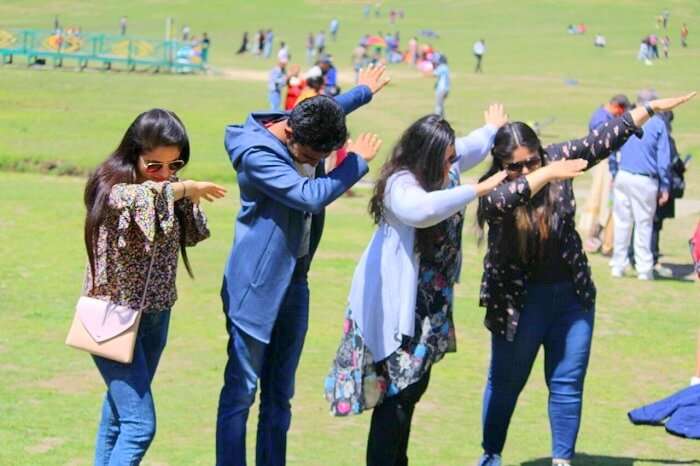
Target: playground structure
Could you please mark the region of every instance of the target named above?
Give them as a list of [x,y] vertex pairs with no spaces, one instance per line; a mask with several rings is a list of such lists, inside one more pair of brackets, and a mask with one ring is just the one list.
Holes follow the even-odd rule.
[[22,29],[0,29],[0,56],[2,65],[12,64],[17,57],[26,57],[28,66],[52,63],[54,67],[62,67],[67,60],[74,60],[82,71],[91,64],[98,64],[101,68],[109,70],[115,65],[121,65],[132,71],[138,67],[158,71],[167,71],[181,73],[204,71],[207,67],[208,51],[200,42],[169,40],[155,40],[116,35],[84,33],[77,29],[49,31]]

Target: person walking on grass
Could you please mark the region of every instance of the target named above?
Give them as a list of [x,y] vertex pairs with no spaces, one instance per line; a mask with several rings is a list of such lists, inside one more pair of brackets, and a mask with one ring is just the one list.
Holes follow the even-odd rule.
[[437,68],[435,69],[433,73],[436,78],[435,89],[435,108],[434,113],[442,117],[445,115],[445,101],[449,94],[451,85],[450,73],[446,55],[441,55],[439,59]]
[[323,231],[325,207],[339,197],[368,172],[368,163],[376,155],[380,142],[375,135],[361,135],[347,147],[350,154],[331,174],[325,175],[322,162],[332,151],[344,146],[347,136],[346,115],[370,101],[387,83],[383,66],[362,71],[358,86],[334,99],[327,96],[316,96],[302,102],[289,113],[273,112],[251,114],[244,125],[229,125],[226,130],[225,145],[237,177],[242,206],[236,221],[234,242],[225,269],[221,293],[229,341],[227,350],[228,356],[218,408],[216,442],[216,465],[246,465],[246,427],[249,410],[254,401],[259,381],[261,390],[256,449],[256,465],[261,466],[283,466],[286,461],[286,439],[291,420],[291,401],[294,391],[295,375],[304,343],[309,317],[309,292],[307,275]]
[[575,226],[575,200],[571,180],[612,154],[635,135],[654,112],[668,111],[694,97],[694,93],[682,97],[649,101],[647,109],[640,106],[591,131],[587,137],[543,147],[534,130],[522,122],[507,123],[496,134],[492,151],[493,161],[483,180],[504,169],[509,175],[501,185],[479,200],[477,219],[480,229],[488,224],[488,248],[485,255],[479,305],[486,307],[485,325],[491,333],[491,361],[483,399],[483,454],[477,464],[481,466],[499,466],[511,418],[519,396],[527,381],[540,347],[545,347],[545,378],[549,392],[549,414],[552,436],[552,466],[568,466],[574,457],[582,409],[583,390],[592,339],[596,292],[588,262]]
[[339,21],[337,18],[333,18],[330,23],[329,27],[329,31],[331,35],[332,40],[335,42],[337,38],[337,34],[339,29]]
[[249,43],[248,33],[246,30],[243,34],[241,44],[238,49],[236,53],[238,55],[246,53],[248,49]]
[[201,198],[209,201],[223,197],[225,189],[213,183],[179,179],[176,175],[190,161],[190,145],[184,125],[173,112],[155,108],[139,115],[126,131],[119,146],[88,178],[84,196],[87,211],[84,228],[88,264],[84,286],[84,296],[108,300],[114,304],[142,310],[132,363],[126,364],[93,355],[93,359],[107,387],[103,402],[97,436],[94,463],[98,465],[116,465],[139,464],[155,436],[156,418],[152,384],[161,355],[166,345],[171,310],[176,300],[176,276],[179,255],[191,277],[192,272],[186,249],[209,237],[206,219],[199,205]]
[[[454,352],[456,345],[452,313],[454,290],[461,263],[461,241],[464,210],[467,204],[495,188],[505,177],[504,171],[476,185],[460,185],[460,173],[480,163],[488,153],[495,133],[508,120],[502,106],[494,103],[485,114],[486,125],[464,137],[456,138],[451,125],[438,115],[428,115],[417,120],[403,134],[381,171],[370,202],[369,209],[377,228],[355,270],[348,301],[344,334],[325,391],[336,415],[349,414],[344,409],[367,409],[362,387],[347,391],[346,365],[353,355],[365,352],[381,378],[386,388],[384,399],[373,410],[367,445],[366,462],[367,466],[399,466],[408,464],[407,452],[413,412],[429,383],[432,366],[441,360],[447,352]],[[343,385],[342,395],[334,388]]]
[[282,90],[286,85],[287,81],[286,66],[288,61],[279,59],[278,63],[270,72],[268,76],[268,99],[271,111],[276,112],[280,111],[282,102]]
[[687,39],[689,32],[688,28],[686,23],[683,23],[682,27],[680,32],[681,44],[683,48],[687,48]]
[[473,48],[473,53],[475,57],[476,61],[474,72],[477,73],[483,73],[481,65],[483,57],[486,51],[485,41],[484,39],[480,39],[474,43]]
[[315,51],[320,58],[323,54],[325,50],[326,44],[326,40],[325,33],[324,31],[320,31],[316,34],[314,46],[315,44]]

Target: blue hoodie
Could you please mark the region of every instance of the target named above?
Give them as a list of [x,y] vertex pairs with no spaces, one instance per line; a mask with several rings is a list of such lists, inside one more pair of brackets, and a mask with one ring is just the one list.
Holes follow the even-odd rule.
[[661,425],[665,422],[665,428],[670,434],[691,439],[700,439],[700,385],[694,385],[681,390],[662,400],[633,410],[628,413],[629,420],[634,424]]
[[[340,196],[368,172],[368,165],[359,155],[351,153],[339,167],[326,176],[321,162],[316,169],[316,178],[310,179],[299,175],[286,145],[264,127],[264,122],[284,118],[286,113],[251,113],[244,125],[228,125],[225,135],[225,146],[237,175],[241,205],[236,221],[234,242],[225,269],[221,293],[224,311],[237,327],[258,340],[268,343],[281,304],[295,268],[303,229],[304,213],[313,213],[309,256],[311,260],[322,235],[325,207]],[[347,114],[372,100],[372,91],[366,86],[358,86],[335,98]]]

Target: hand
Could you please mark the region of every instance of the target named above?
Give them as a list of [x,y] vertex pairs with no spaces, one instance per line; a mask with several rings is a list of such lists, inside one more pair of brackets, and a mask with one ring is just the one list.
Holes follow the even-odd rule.
[[507,172],[504,170],[502,170],[487,178],[483,181],[477,184],[474,188],[478,198],[490,192],[494,189],[507,177]]
[[660,99],[653,100],[648,103],[655,112],[663,112],[671,110],[676,107],[686,102],[695,96],[698,92],[692,92],[683,96],[670,98]]
[[560,160],[552,162],[545,166],[543,169],[548,171],[548,177],[551,181],[558,180],[571,179],[583,174],[583,170],[587,167],[588,163],[585,159],[570,159],[568,160]]
[[505,113],[503,105],[499,103],[495,103],[490,105],[484,113],[484,117],[485,123],[493,126],[497,128],[497,129],[503,126],[508,120],[508,115]]
[[360,70],[357,83],[359,85],[365,85],[369,87],[374,95],[390,82],[390,78],[384,75],[385,69],[385,65],[372,66],[374,65],[369,65],[368,67]]
[[663,206],[667,204],[669,200],[669,193],[665,191],[661,191],[659,195],[659,197],[658,202],[659,206]]
[[219,199],[223,197],[227,191],[224,187],[218,185],[210,182],[201,181],[201,182],[190,180],[182,182],[185,186],[185,194],[193,203],[198,204],[202,198],[210,202],[211,202],[215,199]]
[[367,162],[369,162],[374,159],[382,143],[376,134],[368,133],[364,133],[358,136],[356,141],[348,140],[347,151],[357,154]]

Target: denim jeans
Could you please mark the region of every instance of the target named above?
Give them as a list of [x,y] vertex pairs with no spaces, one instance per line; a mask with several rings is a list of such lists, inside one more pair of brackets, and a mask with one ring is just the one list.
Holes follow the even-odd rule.
[[167,339],[170,315],[170,309],[159,312],[142,314],[134,350],[133,363],[125,364],[93,355],[93,359],[107,386],[107,391],[103,402],[101,418],[97,435],[94,466],[115,466],[138,465],[145,454],[155,435],[156,427],[155,409],[151,389],[151,384]]
[[436,91],[436,95],[435,108],[434,113],[444,118],[444,109],[445,101],[447,97],[449,92],[444,90],[442,91]]
[[548,407],[552,440],[552,458],[571,459],[575,451],[575,445],[581,418],[583,385],[589,359],[595,311],[585,309],[577,297],[572,282],[560,282],[552,284],[532,284],[528,286],[526,302],[521,314],[514,342],[509,342],[498,336],[492,336],[492,358],[483,403],[483,448],[486,453],[500,454],[504,446],[510,420],[520,393],[526,383],[540,347],[544,345],[545,361],[545,378],[549,391]]
[[269,91],[268,96],[271,111],[277,112],[281,111],[281,92],[275,91]]
[[254,402],[258,380],[261,388],[256,451],[256,466],[284,466],[286,459],[286,437],[291,421],[291,400],[294,393],[295,374],[301,354],[308,326],[309,296],[308,282],[304,280],[289,284],[268,344],[255,339],[242,331],[227,317],[226,323],[229,334],[228,359],[224,375],[224,385],[221,391],[218,410],[216,442],[216,465],[221,466],[246,466],[246,424],[251,406]]

